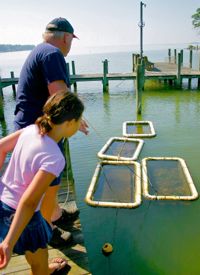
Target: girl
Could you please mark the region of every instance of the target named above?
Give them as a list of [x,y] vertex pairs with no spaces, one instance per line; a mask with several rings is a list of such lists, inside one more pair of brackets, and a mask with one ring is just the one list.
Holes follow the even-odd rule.
[[50,97],[43,108],[43,116],[38,118],[35,125],[31,125],[8,136],[0,140],[0,169],[2,168],[6,155],[9,151],[13,151],[10,161],[6,170],[0,182],[0,269],[5,268],[9,261],[13,252],[20,254],[25,254],[26,259],[31,267],[32,274],[36,275],[57,274],[60,269],[67,265],[66,261],[60,258],[54,259],[52,263],[48,266],[48,252],[47,245],[51,238],[52,230],[50,226],[40,213],[40,208],[42,199],[50,183],[60,174],[63,169],[65,164],[65,160],[57,144],[61,139],[70,137],[76,133],[80,126],[81,118],[84,108],[83,103],[73,94],[69,92],[60,92]]

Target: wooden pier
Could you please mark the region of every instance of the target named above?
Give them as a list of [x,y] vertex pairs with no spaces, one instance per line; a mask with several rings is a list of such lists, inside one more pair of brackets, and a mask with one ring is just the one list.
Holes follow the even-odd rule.
[[[145,87],[145,80],[155,80],[162,81],[169,84],[169,86],[173,86],[176,88],[181,88],[183,80],[186,79],[188,82],[188,89],[192,88],[191,87],[191,83],[192,79],[197,79],[197,89],[200,89],[200,64],[198,70],[192,69],[192,50],[190,50],[189,57],[189,67],[183,67],[183,49],[177,54],[176,48],[174,51],[174,57],[171,56],[171,51],[169,48],[168,53],[168,61],[166,62],[153,63],[149,61],[147,57],[145,57],[141,60],[139,54],[133,54],[132,59],[133,63],[132,72],[122,73],[109,73],[108,66],[108,61],[106,58],[103,62],[103,73],[87,74],[77,74],[75,68],[75,63],[73,60],[71,65],[72,69],[72,73],[70,73],[70,79],[71,83],[74,87],[75,92],[77,89],[77,82],[99,81],[103,83],[103,92],[109,92],[109,82],[119,80],[133,80],[136,85],[136,96],[137,100],[136,105],[137,113],[141,113],[141,97],[142,91]],[[3,88],[8,86],[12,86],[14,97],[16,93],[15,86],[18,82],[18,78],[14,76],[14,72],[11,72],[11,78],[0,78],[0,96],[4,97],[3,96]],[[70,72],[70,67],[68,62],[67,67],[68,72]],[[3,117],[3,113],[1,111],[0,118]]]
[[[155,71],[149,71],[145,70],[145,80],[177,80],[177,69],[175,64],[165,63],[160,63],[155,63],[155,68],[159,69]],[[70,75],[70,79],[72,85],[77,82],[100,81],[103,82],[103,74],[98,73],[96,74],[82,74]],[[136,72],[132,72],[128,73],[107,73],[106,77],[108,81],[119,80],[136,80],[137,74]],[[196,78],[199,79],[200,77],[200,71],[196,70],[193,70],[189,68],[182,68],[181,73],[180,75],[182,79]],[[1,90],[2,89],[9,86],[18,84],[19,79],[17,77],[13,78],[4,78],[0,79]]]
[[[183,67],[183,50],[178,55],[175,48],[173,59],[171,56],[171,50],[168,51],[168,62],[152,63],[148,61],[145,65],[144,76],[144,80],[157,80],[162,81],[173,80],[176,87],[180,88],[183,79],[187,79],[190,83],[190,80],[195,78],[198,79],[198,90],[200,87],[200,68],[197,70],[192,69],[192,51],[190,51],[189,59],[189,68]],[[133,54],[133,68],[132,72],[122,73],[109,73],[108,66],[108,61],[106,58],[103,62],[103,73],[81,74],[77,74],[75,68],[75,63],[73,60],[71,65],[72,69],[72,74],[70,74],[70,79],[72,86],[73,84],[76,91],[78,82],[99,81],[103,83],[103,91],[108,93],[109,87],[109,81],[124,80],[135,80],[139,77],[137,73],[137,67],[140,62],[139,59],[139,55]],[[13,92],[15,96],[15,86],[18,82],[19,78],[14,76],[14,72],[11,72],[11,77],[7,78],[0,78],[0,95],[3,95],[3,88],[10,86],[12,86]],[[69,64],[67,64],[68,70],[69,72]],[[151,67],[149,68],[148,64],[151,64]]]

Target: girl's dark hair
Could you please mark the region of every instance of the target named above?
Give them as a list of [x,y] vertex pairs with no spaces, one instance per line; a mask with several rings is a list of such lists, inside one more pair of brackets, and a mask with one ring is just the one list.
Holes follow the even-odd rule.
[[48,99],[43,108],[43,116],[39,117],[35,122],[38,126],[41,134],[43,135],[47,133],[52,129],[51,124],[51,123],[56,124],[60,124],[64,122],[65,121],[69,121],[73,119],[78,120],[81,116],[84,110],[84,106],[81,100],[74,94],[70,92],[58,92],[53,95]]

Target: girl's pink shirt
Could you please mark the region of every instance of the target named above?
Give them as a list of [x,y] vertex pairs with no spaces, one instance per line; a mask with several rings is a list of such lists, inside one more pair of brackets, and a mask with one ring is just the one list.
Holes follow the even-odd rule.
[[[38,170],[42,170],[50,173],[58,177],[64,168],[65,164],[65,160],[63,155],[60,149],[55,141],[46,135],[42,136],[39,134],[37,125],[30,125],[24,129],[18,140],[11,157],[10,161],[4,174],[0,180],[0,200],[5,203],[12,208],[16,209],[21,197],[33,179]],[[41,200],[36,210],[37,212],[40,208]]]

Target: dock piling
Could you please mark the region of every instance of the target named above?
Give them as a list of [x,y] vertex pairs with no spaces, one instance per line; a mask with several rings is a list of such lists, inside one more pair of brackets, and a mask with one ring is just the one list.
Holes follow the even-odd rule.
[[182,60],[182,56],[181,52],[179,53],[178,54],[178,59],[177,74],[177,81],[176,82],[177,88],[181,88],[182,84],[181,72]]
[[171,49],[168,49],[168,58],[170,64],[171,62]]
[[[192,48],[191,50],[190,48],[189,57],[189,68],[192,69],[193,54]],[[191,89],[191,85],[192,79],[190,78],[188,78],[188,89]]]
[[0,100],[0,121],[5,121],[4,111],[3,104],[3,98],[1,95]]
[[67,138],[65,139],[64,140],[64,153],[66,160],[67,165],[66,165],[64,169],[64,174],[65,172],[68,181],[72,184],[74,184],[73,170],[72,167],[71,160],[70,151],[69,142]]
[[3,98],[3,84],[2,86],[1,75],[0,77],[0,97]]
[[200,78],[198,78],[198,81],[197,88],[200,89]]
[[70,76],[70,68],[69,63],[66,63],[66,70],[69,76]]
[[109,82],[107,77],[108,71],[108,61],[106,58],[103,62],[103,92],[108,92],[109,90]]
[[181,55],[181,66],[183,66],[183,49],[180,51]]
[[132,56],[132,72],[136,71],[135,70],[136,64],[136,54],[133,53]]
[[[140,62],[139,62],[136,68],[136,114],[141,114],[142,112],[142,91],[144,88],[144,77],[145,69],[143,60]],[[140,60],[141,59],[137,60],[140,61]]]
[[189,66],[191,70],[192,68],[193,54],[193,53],[192,49],[190,49],[189,58]]
[[178,50],[174,49],[174,64],[178,63],[177,62],[177,51]]
[[[15,84],[12,84],[13,96],[16,97],[16,89]],[[11,79],[13,79],[14,81],[15,75],[14,77],[14,73],[12,70],[10,73],[11,77]]]
[[[71,62],[72,68],[72,74],[75,75],[76,75],[75,65],[75,61],[73,61]],[[74,88],[74,91],[77,92],[77,84],[76,80],[73,84]]]

